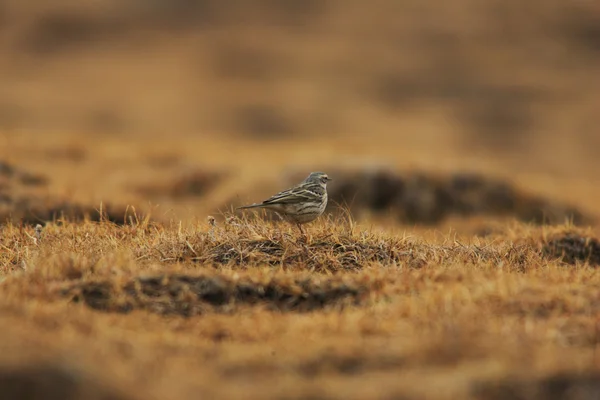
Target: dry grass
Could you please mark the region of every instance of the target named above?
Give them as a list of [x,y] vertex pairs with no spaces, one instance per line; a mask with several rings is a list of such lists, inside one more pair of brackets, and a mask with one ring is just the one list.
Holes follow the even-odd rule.
[[[92,390],[104,398],[195,398],[199,395],[223,397],[272,398],[345,398],[402,396],[409,398],[503,398],[509,394],[539,399],[558,393],[596,393],[600,363],[598,325],[599,311],[596,232],[567,226],[551,228],[512,224],[501,234],[468,238],[452,235],[428,239],[419,235],[379,233],[347,220],[324,220],[310,227],[305,239],[288,225],[235,217],[214,226],[207,223],[189,228],[146,221],[120,226],[107,221],[99,222],[47,224],[38,240],[32,227],[5,225],[2,229],[1,339],[4,391],[46,390],[81,399]],[[67,382],[58,389],[48,382]],[[578,243],[570,247],[558,243]]]
[[[137,2],[7,1],[0,5],[0,229],[0,397],[121,400],[223,398],[274,399],[600,399],[600,225],[598,170],[598,6],[537,0],[525,10],[518,0],[433,2],[391,0],[314,2],[260,0],[256,3],[207,1]],[[233,206],[262,199],[316,170],[324,170],[333,178],[329,214],[307,227],[308,237],[300,237],[296,228],[259,214],[232,215]]]
[[[31,220],[32,224],[8,223],[0,227],[0,382],[4,393],[57,393],[61,398],[86,399],[91,392],[106,398],[273,398],[502,398],[510,395],[546,399],[549,393],[575,393],[571,398],[593,393],[599,368],[598,227],[529,225],[515,221],[519,213],[466,215],[456,211],[436,225],[409,225],[385,209],[374,214],[330,215],[307,227],[308,237],[301,239],[295,227],[253,215],[217,214],[222,205],[257,200],[286,186],[299,169],[327,169],[326,165],[338,164],[340,181],[352,182],[356,168],[344,169],[344,158],[375,151],[390,162],[393,180],[413,174],[403,163],[419,155],[370,142],[323,140],[317,152],[309,142],[266,143],[218,141],[144,142],[118,137],[93,141],[66,134],[47,137],[28,133],[12,138],[10,150],[2,155],[16,170],[46,177],[46,183],[29,187],[13,177],[5,181],[8,196],[28,195],[43,207],[58,198],[99,211],[101,203],[130,204],[128,223],[119,225],[92,215],[96,221]],[[421,155],[425,167],[445,185],[445,177],[477,169],[488,188],[499,178],[511,187],[518,204],[533,204],[522,199],[544,199],[536,204],[570,204],[596,217],[598,188],[571,172],[548,179],[519,165],[498,165],[486,158],[467,157],[432,147]],[[453,199],[485,210],[485,191],[462,192]],[[56,158],[56,149],[71,143],[85,158]],[[176,187],[191,187],[214,174],[222,178],[199,190],[172,191]],[[160,204],[150,203],[139,187],[154,188]],[[304,159],[309,150],[316,160],[308,167]],[[39,240],[33,224],[45,224]],[[215,227],[206,221],[208,213],[216,217]],[[375,192],[366,187],[366,205]],[[122,221],[122,214],[107,219]],[[48,382],[62,382],[61,389]]]

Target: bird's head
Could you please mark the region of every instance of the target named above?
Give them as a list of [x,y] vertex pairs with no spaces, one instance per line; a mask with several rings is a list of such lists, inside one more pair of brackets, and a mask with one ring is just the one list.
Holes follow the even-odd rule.
[[322,172],[313,172],[306,178],[306,182],[313,182],[318,183],[324,186],[330,181],[333,179],[329,178],[327,174]]

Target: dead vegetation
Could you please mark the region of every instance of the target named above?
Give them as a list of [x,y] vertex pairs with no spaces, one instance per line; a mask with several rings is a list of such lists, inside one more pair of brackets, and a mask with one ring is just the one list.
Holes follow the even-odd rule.
[[[80,399],[433,399],[596,399],[600,367],[599,216],[597,105],[598,12],[595,3],[533,2],[524,14],[522,2],[424,2],[298,1],[153,1],[57,2],[8,0],[0,4],[1,93],[0,106],[0,397]],[[283,174],[303,168],[293,183],[318,167],[333,177],[328,215],[307,226],[307,237],[300,237],[295,227],[253,214],[231,216],[232,204],[257,200],[284,188]],[[375,163],[389,169],[364,169]]]
[[[330,220],[326,229],[318,229],[307,239],[297,236],[286,224],[269,224],[259,220],[229,218],[223,226],[218,225],[207,232],[186,234],[180,234],[176,237],[163,236],[162,240],[147,257],[164,263],[191,262],[223,268],[245,269],[266,266],[288,270],[299,270],[324,273],[334,273],[363,270],[372,266],[419,269],[436,263],[459,262],[468,265],[477,265],[482,263],[507,264],[508,268],[521,270],[532,267],[540,262],[538,246],[525,240],[495,245],[466,245],[457,241],[441,244],[424,243],[420,240],[408,237],[388,237],[367,232],[352,233],[343,219]],[[137,257],[145,256],[143,252],[135,252]]]
[[369,293],[372,286],[376,286],[377,282],[363,282],[351,280],[314,278],[307,277],[294,279],[269,279],[260,281],[248,279],[233,280],[222,275],[194,276],[178,274],[139,277],[119,287],[112,281],[84,282],[63,290],[61,294],[76,303],[82,301],[91,308],[109,312],[129,312],[138,308],[163,315],[173,314],[188,317],[209,312],[234,312],[237,308],[245,306],[261,306],[269,310],[305,312],[335,307],[341,309],[345,305],[359,305]]
[[265,265],[287,269],[305,270],[317,272],[334,272],[359,270],[373,263],[389,266],[402,262],[417,266],[419,262],[410,244],[404,245],[401,239],[376,237],[376,235],[355,235],[343,233],[343,229],[320,231],[306,240],[291,233],[289,227],[282,224],[268,224],[232,218],[223,226],[218,226],[207,232],[198,233],[168,238],[154,248],[161,262],[181,262],[190,261],[204,265],[212,265],[221,267],[246,269]]
[[437,265],[457,264],[476,268],[481,265],[496,266],[506,271],[523,272],[534,270],[545,263],[556,260],[569,264],[599,265],[599,241],[588,232],[571,227],[542,234],[512,235],[508,240],[506,232],[492,233],[469,244],[456,238],[437,243],[429,243],[411,235],[393,236],[359,230],[355,224],[340,218],[330,218],[310,227],[308,236],[299,236],[291,225],[284,223],[266,222],[260,219],[227,217],[226,222],[185,228],[156,223],[134,216],[131,225],[123,227],[106,219],[99,223],[89,219],[82,225],[66,221],[50,224],[38,232],[32,227],[5,225],[0,243],[7,251],[3,253],[4,265],[17,265],[24,260],[24,251],[33,243],[42,252],[57,248],[78,249],[79,258],[86,257],[83,264],[72,261],[60,267],[73,279],[81,278],[100,261],[99,255],[121,250],[145,265],[153,263],[168,266],[183,264],[215,269],[240,271],[266,267],[272,270],[306,271],[328,275],[362,271],[378,268],[411,269],[417,270]]
[[[593,243],[594,232],[569,227],[539,228],[517,224],[487,237],[467,239],[448,235],[435,239],[417,235],[400,235],[374,231],[343,220],[323,219],[310,226],[307,237],[299,236],[292,226],[253,219],[228,218],[226,223],[204,224],[189,228],[146,221],[128,225],[92,221],[46,225],[38,237],[32,227],[9,225],[2,226],[1,245],[0,322],[7,328],[0,333],[0,349],[5,344],[17,358],[31,350],[31,362],[17,368],[5,363],[0,382],[9,393],[35,393],[39,389],[77,400],[90,390],[103,398],[147,398],[152,394],[194,399],[197,394],[233,398],[241,394],[231,382],[253,381],[252,390],[243,391],[248,398],[278,398],[298,387],[298,398],[326,393],[325,384],[336,398],[373,397],[367,386],[352,383],[376,375],[380,392],[420,399],[425,393],[438,398],[503,398],[508,392],[520,396],[544,395],[555,375],[565,391],[592,390],[582,374],[571,372],[598,344],[596,320],[600,307],[594,287],[599,281],[590,257],[580,260],[576,269],[544,249],[558,237],[585,237]],[[449,367],[458,374],[446,397],[416,378],[397,381],[388,377],[413,372],[442,378]],[[509,378],[532,362],[541,362],[549,353],[554,357],[540,378],[524,378],[513,384]],[[60,366],[56,354],[79,354],[76,380]],[[98,380],[109,382],[114,389],[95,391]],[[140,386],[138,379],[147,380],[151,370],[157,373],[151,384]],[[37,353],[48,349],[52,352],[36,365]],[[470,369],[474,362],[483,365],[481,373]],[[55,389],[48,378],[64,384]],[[119,372],[112,372],[110,366],[119,364]],[[275,380],[283,382],[281,387],[269,384]],[[564,354],[581,354],[571,360]]]
[[[360,231],[340,219],[325,220],[322,224],[313,225],[307,237],[299,236],[294,227],[284,223],[271,223],[257,220],[229,217],[225,223],[184,229],[148,221],[124,228],[109,223],[97,225],[92,221],[88,222],[89,226],[113,239],[109,242],[96,240],[94,236],[79,237],[82,228],[75,224],[68,224],[63,227],[49,224],[44,231],[44,246],[73,248],[82,247],[86,250],[80,253],[90,260],[97,260],[98,254],[121,248],[145,264],[154,263],[165,265],[189,264],[226,270],[244,270],[267,267],[273,270],[300,271],[328,274],[355,272],[372,268],[386,268],[419,269],[438,264],[485,265],[498,265],[509,270],[522,271],[534,268],[544,262],[544,254],[541,249],[545,242],[541,237],[516,237],[512,240],[495,242],[496,237],[492,236],[480,243],[464,243],[459,240],[447,240],[442,243],[428,243],[410,236],[389,236],[366,231]],[[5,242],[7,248],[24,246],[17,238],[24,233],[14,228],[6,228]],[[81,269],[92,267],[87,264],[76,268],[75,277],[82,273]],[[33,228],[27,228],[25,235],[34,236]],[[556,257],[548,254],[549,261]],[[107,243],[114,243],[107,248]]]

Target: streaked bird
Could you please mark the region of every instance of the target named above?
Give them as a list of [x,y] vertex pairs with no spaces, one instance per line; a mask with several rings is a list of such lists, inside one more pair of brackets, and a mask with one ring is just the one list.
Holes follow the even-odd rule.
[[239,207],[238,209],[262,208],[274,211],[280,214],[284,219],[297,225],[303,235],[305,234],[301,225],[312,221],[319,217],[324,211],[326,207],[328,198],[326,186],[331,179],[324,172],[312,172],[303,182],[289,189],[276,194],[260,203]]

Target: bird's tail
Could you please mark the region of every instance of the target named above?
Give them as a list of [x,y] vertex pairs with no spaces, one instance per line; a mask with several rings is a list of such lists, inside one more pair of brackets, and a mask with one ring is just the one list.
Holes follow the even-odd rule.
[[236,210],[244,209],[259,208],[265,206],[262,204],[251,204],[253,205],[249,205],[238,207],[237,206]]

